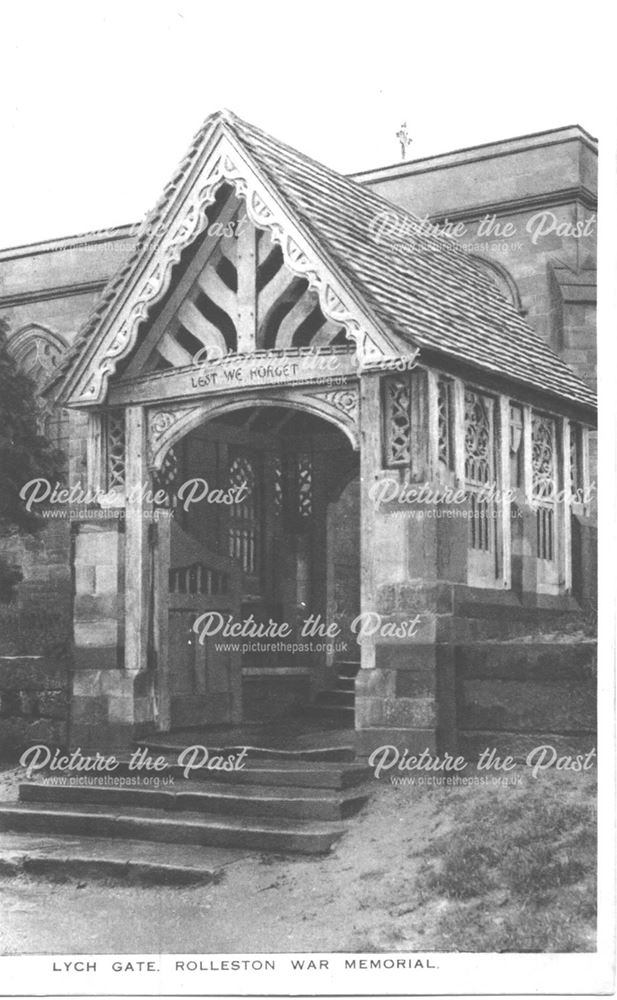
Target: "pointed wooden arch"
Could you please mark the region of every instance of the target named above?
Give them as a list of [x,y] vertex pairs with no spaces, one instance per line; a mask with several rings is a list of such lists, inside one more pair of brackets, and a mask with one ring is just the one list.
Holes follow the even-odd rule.
[[356,385],[343,388],[312,391],[308,389],[280,390],[261,396],[247,395],[242,398],[210,397],[197,404],[187,404],[169,405],[149,410],[147,424],[147,443],[148,465],[152,472],[160,470],[166,455],[185,435],[203,423],[227,413],[248,407],[280,407],[292,409],[316,416],[336,426],[347,438],[356,452],[360,450],[359,417],[359,395]]

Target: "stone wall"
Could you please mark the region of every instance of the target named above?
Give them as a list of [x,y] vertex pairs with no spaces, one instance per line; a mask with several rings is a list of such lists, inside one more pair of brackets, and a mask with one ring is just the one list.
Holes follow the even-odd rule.
[[43,743],[55,747],[65,747],[67,743],[69,708],[69,672],[66,660],[41,655],[29,656],[24,655],[10,656],[1,655],[0,660],[0,759],[15,760],[21,751],[34,744]]
[[5,560],[22,572],[23,580],[17,587],[15,600],[10,605],[0,605],[0,754],[11,758],[30,743],[43,741],[59,745],[66,743],[69,712],[69,692],[72,649],[72,612],[70,554],[70,526],[66,520],[52,523],[37,536],[14,535],[0,540],[0,552]]
[[526,642],[519,640],[470,644],[456,648],[457,724],[460,750],[470,759],[488,747],[520,757],[541,744],[553,745],[559,754],[587,752],[595,746],[597,691],[596,642],[592,640],[570,639],[563,637],[560,641]]

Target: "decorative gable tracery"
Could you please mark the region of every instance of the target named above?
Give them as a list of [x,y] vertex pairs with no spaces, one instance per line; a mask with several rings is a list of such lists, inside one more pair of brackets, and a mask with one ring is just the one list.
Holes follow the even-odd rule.
[[173,296],[147,330],[127,368],[125,376],[195,364],[201,366],[230,354],[248,354],[273,350],[278,352],[305,348],[324,349],[347,344],[344,327],[325,318],[319,302],[319,296],[306,279],[294,275],[284,262],[283,253],[268,231],[256,227],[249,221],[242,202],[228,185],[220,190],[216,206],[219,210]]
[[[130,273],[125,280],[125,289],[117,294],[117,305],[110,306],[108,317],[101,322],[99,341],[90,351],[85,350],[73,376],[68,379],[66,393],[74,404],[93,404],[103,402],[108,382],[120,361],[128,356],[135,347],[139,328],[148,318],[153,306],[162,300],[170,286],[173,270],[187,248],[205,233],[211,223],[210,210],[222,185],[229,184],[243,202],[249,222],[257,229],[267,231],[270,243],[279,245],[282,260],[291,273],[305,282],[305,288],[296,286],[291,314],[310,289],[314,306],[304,320],[314,313],[313,323],[319,319],[316,306],[331,325],[324,334],[335,339],[341,327],[355,346],[363,364],[398,355],[398,347],[385,331],[377,329],[374,321],[355,300],[329,264],[324,262],[316,248],[280,202],[278,197],[258,175],[255,167],[228,133],[223,130],[213,140],[213,146],[189,192],[155,243],[138,279]],[[213,329],[201,320],[210,322],[206,309],[196,306],[203,319],[197,319],[190,303],[183,315],[216,341]],[[229,291],[230,270],[222,255],[217,261],[218,292],[229,299],[221,284]],[[297,337],[297,331],[279,330],[276,337]],[[213,302],[211,285],[205,293]],[[321,333],[326,323],[322,323],[314,333]],[[168,342],[165,346],[169,355],[173,349]],[[301,313],[311,301],[308,297]]]

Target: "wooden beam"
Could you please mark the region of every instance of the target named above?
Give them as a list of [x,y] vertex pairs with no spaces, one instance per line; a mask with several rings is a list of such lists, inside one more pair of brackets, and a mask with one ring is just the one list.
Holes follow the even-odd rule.
[[[212,254],[218,247],[221,237],[208,235],[204,237],[193,259],[182,276],[168,294],[165,304],[146,337],[136,350],[126,372],[129,377],[136,375],[140,372],[147,358],[173,318],[182,301],[189,293],[198,276],[207,264]],[[225,203],[216,221],[224,226],[233,220],[239,209],[239,203],[233,193]]]
[[257,308],[258,310],[258,327],[261,329],[266,321],[271,310],[281,299],[284,295],[289,293],[293,284],[300,280],[289,271],[284,263],[279,270],[262,290],[258,298]]
[[243,427],[247,430],[251,428],[260,415],[264,412],[263,408],[256,407],[250,411],[248,417],[244,422]]
[[326,320],[313,337],[311,341],[311,346],[316,348],[329,347],[332,342],[339,334],[343,328],[330,320]]
[[175,367],[183,367],[191,363],[192,359],[188,351],[181,347],[171,334],[169,328],[163,335],[157,344],[156,348],[162,357]]
[[[206,295],[234,321],[234,325],[237,325],[237,296],[225,283],[215,270],[216,262],[214,256],[209,266],[203,269],[197,278],[197,284]],[[220,252],[220,248],[216,249]]]
[[[240,357],[229,355],[215,365],[189,366],[182,368],[149,373],[139,378],[111,384],[108,394],[109,405],[125,405],[129,403],[141,403],[146,404],[211,396],[277,387],[304,385],[323,381],[325,369],[318,364],[303,366],[298,355],[291,355],[276,358]],[[342,388],[347,380],[355,382],[358,370],[353,363],[353,355],[339,354],[337,358],[337,365],[334,373],[337,379],[337,388]],[[247,394],[246,400],[249,404],[252,398]]]
[[255,228],[251,225],[246,225],[239,229],[236,242],[237,294],[237,307],[236,320],[238,353],[251,353],[257,348],[257,295],[256,286],[257,264],[257,236]]
[[312,290],[307,290],[296,304],[284,318],[278,330],[275,346],[278,349],[287,349],[291,347],[293,343],[293,338],[299,326],[310,314],[318,304],[318,298],[316,293]]
[[294,409],[290,409],[284,416],[275,426],[272,431],[273,435],[278,435],[285,426],[300,412]]
[[276,244],[274,243],[270,231],[266,230],[257,230],[258,240],[258,249],[257,260],[259,266],[265,261]]
[[180,323],[207,348],[212,348],[216,358],[223,357],[227,354],[227,345],[222,334],[200,311],[190,299],[185,299],[178,309],[177,316]]

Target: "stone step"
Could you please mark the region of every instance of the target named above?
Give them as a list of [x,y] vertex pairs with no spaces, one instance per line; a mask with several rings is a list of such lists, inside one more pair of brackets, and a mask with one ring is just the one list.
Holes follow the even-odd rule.
[[355,720],[355,705],[341,705],[330,700],[324,700],[316,704],[308,705],[298,710],[298,715],[307,719],[311,719],[325,717],[336,722],[343,728],[353,729]]
[[0,803],[0,829],[17,832],[76,835],[82,837],[112,838],[247,849],[254,850],[311,854],[326,853],[345,831],[343,824],[257,817],[253,818],[230,816],[207,817],[202,814],[191,812],[171,816],[156,810],[137,808],[126,809],[120,814],[105,806],[90,804],[72,807],[58,803],[48,803],[43,806],[35,803],[20,802],[16,803]]
[[357,674],[360,668],[360,660],[337,660],[335,665],[339,676],[350,677],[354,678]]
[[246,857],[247,850],[206,847],[190,844],[166,844],[136,840],[119,840],[94,837],[72,837],[68,835],[41,835],[25,833],[13,834],[0,832],[0,874],[7,876],[23,875],[46,878],[56,881],[83,880],[111,880],[130,885],[181,885],[206,884],[218,881],[226,866]]
[[331,705],[343,707],[349,707],[353,708],[355,703],[355,693],[353,689],[349,691],[332,689],[319,692],[316,696],[315,701],[317,705]]
[[358,791],[342,794],[329,789],[302,789],[290,787],[277,788],[239,784],[232,787],[225,787],[213,782],[178,781],[174,788],[114,787],[92,785],[50,784],[39,782],[25,782],[19,785],[19,800],[25,802],[65,802],[73,805],[97,804],[120,808],[124,811],[134,808],[156,809],[171,812],[189,811],[217,815],[260,816],[327,821],[337,821],[351,816],[358,812],[367,801],[367,794]]
[[[355,749],[352,745],[292,750],[283,748],[229,744],[215,746],[207,745],[210,756],[217,755],[227,755],[231,753],[239,753],[246,748],[248,757],[254,760],[325,762],[352,762],[355,758]],[[138,741],[134,743],[135,748],[147,748],[149,753],[167,755],[179,752],[187,746],[186,742],[176,743],[171,739],[156,741]],[[196,735],[196,743],[204,737]]]
[[[343,790],[356,787],[370,779],[372,771],[361,763],[312,762],[294,762],[288,760],[252,761],[248,757],[242,769],[235,771],[210,769],[206,766],[194,769],[190,775],[190,782],[214,782],[229,786],[243,785],[258,786],[274,789],[286,788],[299,789],[322,789]],[[129,757],[118,757],[118,766],[112,773],[119,776],[151,776],[156,773],[172,777],[177,781],[184,780],[184,772],[175,755],[160,755],[165,757],[168,766],[161,772],[129,770]]]
[[344,675],[338,675],[336,683],[336,690],[343,691],[348,691],[355,692],[355,678]]

